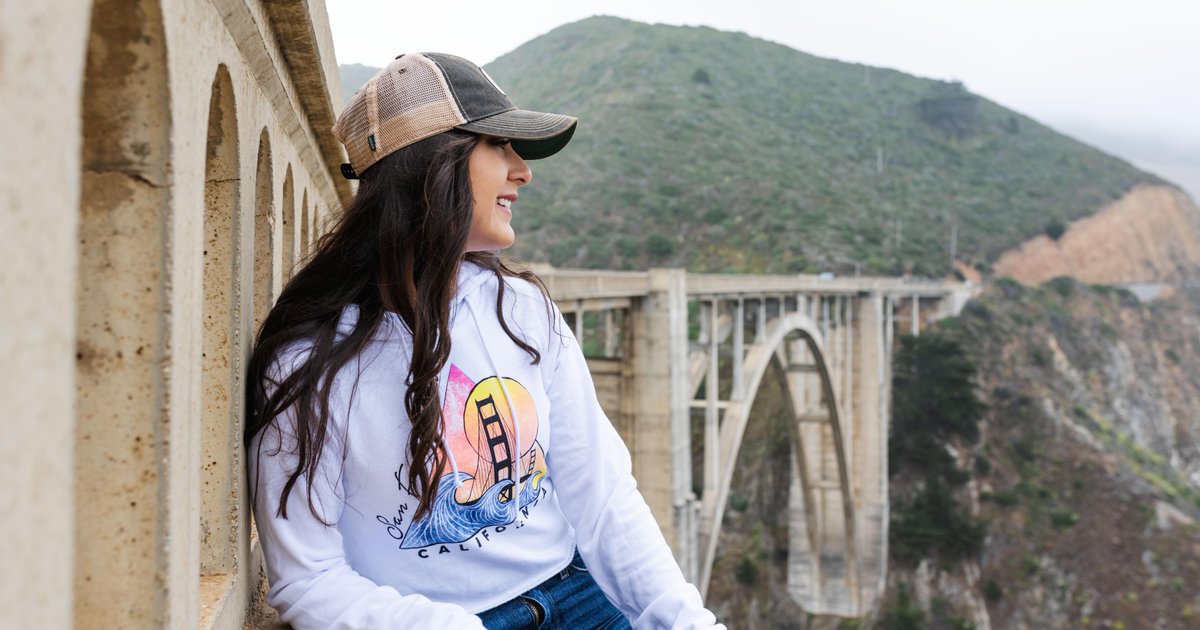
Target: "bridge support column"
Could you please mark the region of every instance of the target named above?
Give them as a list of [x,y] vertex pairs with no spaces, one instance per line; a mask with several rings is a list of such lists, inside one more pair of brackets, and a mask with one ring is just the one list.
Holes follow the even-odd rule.
[[633,472],[641,492],[662,529],[686,577],[694,581],[698,575],[696,498],[692,490],[689,415],[686,272],[678,269],[651,269],[649,273],[650,292],[634,301],[628,315],[627,364],[631,367],[622,388],[622,408],[630,410],[636,420],[632,428],[630,448],[633,459]]
[[919,336],[920,330],[920,300],[919,296],[914,294],[911,299],[912,301],[911,324],[911,334],[914,336]]
[[891,324],[890,303],[877,293],[859,298],[859,308],[855,309],[853,323],[853,344],[848,353],[856,366],[849,403],[853,407],[852,454],[852,477],[857,481],[856,512],[859,517],[858,541],[859,545],[861,601],[865,610],[871,609],[882,592],[886,575],[888,524],[888,469],[887,452],[889,413],[888,394],[891,377],[891,359],[888,341]]

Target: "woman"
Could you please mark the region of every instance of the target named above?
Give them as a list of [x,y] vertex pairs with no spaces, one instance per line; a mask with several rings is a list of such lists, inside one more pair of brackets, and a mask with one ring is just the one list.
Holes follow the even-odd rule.
[[306,266],[290,282],[262,326],[249,366],[247,443],[255,514],[271,586],[267,599],[293,627],[304,628],[415,628],[624,627],[719,627],[693,587],[685,581],[631,477],[629,454],[600,408],[579,346],[533,274],[511,270],[493,252],[513,244],[512,205],[532,174],[524,160],[548,157],[568,143],[577,123],[573,117],[516,110],[484,71],[462,58],[438,54],[401,55],[356,93],[333,129],[351,157],[342,172],[362,180],[357,195]]

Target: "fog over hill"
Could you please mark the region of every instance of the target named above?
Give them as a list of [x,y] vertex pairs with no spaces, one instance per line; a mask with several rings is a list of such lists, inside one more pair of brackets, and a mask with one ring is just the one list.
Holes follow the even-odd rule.
[[1067,134],[1127,160],[1143,169],[1161,176],[1167,180],[1180,186],[1196,202],[1200,203],[1200,148],[1192,147],[1183,142],[1173,142],[1156,135],[1116,131],[1096,123],[1078,119],[1058,118],[1048,121],[1051,126]]

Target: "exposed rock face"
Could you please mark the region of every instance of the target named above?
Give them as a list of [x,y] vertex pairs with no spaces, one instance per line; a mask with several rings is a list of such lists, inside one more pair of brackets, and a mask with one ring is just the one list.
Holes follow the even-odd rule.
[[1192,277],[1200,267],[1200,209],[1185,193],[1168,186],[1141,185],[1134,188],[1123,197],[1090,216],[1072,223],[1064,234],[1056,241],[1044,235],[1040,235],[1003,254],[994,266],[997,275],[1008,276],[1025,283],[1036,283],[1060,276],[1072,276],[1084,282],[1109,284],[1179,280]]
[[[972,477],[957,493],[975,516],[987,523],[986,541],[980,556],[957,562],[924,561],[914,568],[893,562],[889,571],[889,598],[884,610],[895,617],[901,588],[912,594],[928,627],[1059,628],[1200,628],[1200,449],[1200,292],[1189,288],[1147,306],[1128,293],[1060,279],[1035,288],[1011,282],[995,282],[956,319],[922,334],[950,333],[963,340],[978,367],[978,384],[988,406],[977,443],[951,445],[961,468]],[[892,477],[892,492],[905,480]]]

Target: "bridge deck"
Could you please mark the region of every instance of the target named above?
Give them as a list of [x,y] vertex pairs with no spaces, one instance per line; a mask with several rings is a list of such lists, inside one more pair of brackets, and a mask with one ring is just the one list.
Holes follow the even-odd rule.
[[[723,274],[688,273],[686,283],[688,297],[701,298],[732,295],[770,295],[782,293],[799,293],[833,295],[854,295],[869,293],[891,297],[943,298],[973,288],[969,283],[868,276],[847,278],[829,278],[807,274],[785,275]],[[556,301],[566,302],[639,297],[651,291],[649,272],[563,269],[543,265],[534,267]]]

